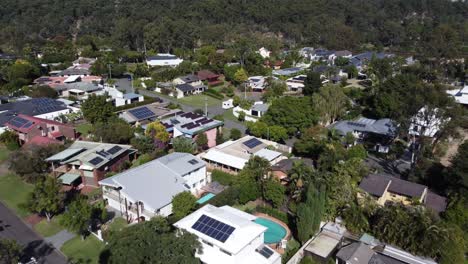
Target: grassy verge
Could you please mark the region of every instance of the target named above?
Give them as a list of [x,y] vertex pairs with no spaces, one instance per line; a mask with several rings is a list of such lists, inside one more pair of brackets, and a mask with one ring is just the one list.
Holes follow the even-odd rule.
[[20,177],[13,174],[8,174],[0,177],[0,200],[4,202],[8,207],[15,211],[18,216],[23,217],[27,216],[30,213],[25,209],[21,208],[20,204],[26,203],[28,195],[33,189],[33,185],[25,183],[20,179]]
[[82,124],[81,124],[76,127],[76,131],[82,134],[83,137],[86,137],[90,132],[92,128],[92,124],[86,123]]
[[84,240],[81,239],[81,236],[78,236],[68,241],[62,246],[60,250],[68,257],[71,263],[84,263],[95,264],[99,263],[99,256],[104,247],[104,243],[100,241],[92,235],[90,235]]
[[221,100],[216,99],[212,97],[205,95],[191,95],[193,96],[189,96],[182,98],[178,99],[177,101],[182,104],[194,107],[203,108],[205,105],[205,99],[206,97],[206,102],[208,106],[212,106],[221,105]]
[[62,230],[65,229],[59,224],[61,217],[60,215],[52,218],[50,222],[49,222],[45,219],[40,222],[36,225],[34,227],[35,231],[36,231],[44,237],[49,237],[54,235],[58,233]]
[[0,145],[0,163],[3,162],[8,159],[9,156],[11,151],[7,149],[4,145]]
[[238,118],[234,116],[233,111],[232,109],[227,109],[223,114],[224,119],[226,120],[230,120],[232,121],[241,123],[238,119]]

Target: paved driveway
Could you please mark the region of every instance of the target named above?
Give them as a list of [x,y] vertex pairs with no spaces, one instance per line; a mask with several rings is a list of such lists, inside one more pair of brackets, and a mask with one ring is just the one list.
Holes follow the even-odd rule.
[[67,263],[67,259],[63,254],[46,243],[41,236],[36,233],[30,228],[8,208],[4,204],[0,203],[0,238],[4,238],[13,239],[25,247],[24,254],[29,258],[33,256],[38,260],[38,263],[59,264],[63,264]]

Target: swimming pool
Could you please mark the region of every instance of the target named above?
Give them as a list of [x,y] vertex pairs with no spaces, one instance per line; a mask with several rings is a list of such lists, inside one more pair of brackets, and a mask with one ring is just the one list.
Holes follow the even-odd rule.
[[287,232],[285,228],[279,224],[266,218],[258,217],[254,222],[258,224],[262,225],[268,228],[266,232],[264,234],[264,243],[268,244],[272,244],[280,242],[285,236],[286,236]]
[[213,198],[216,195],[212,193],[208,193],[199,199],[197,201],[198,204],[202,204]]

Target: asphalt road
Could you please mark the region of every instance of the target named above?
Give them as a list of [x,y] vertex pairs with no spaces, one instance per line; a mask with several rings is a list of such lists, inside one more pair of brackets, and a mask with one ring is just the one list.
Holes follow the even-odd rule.
[[56,264],[67,264],[67,259],[63,254],[46,243],[41,236],[36,233],[30,228],[8,208],[4,204],[0,203],[0,238],[4,238],[13,239],[25,247],[24,252],[25,258],[35,257],[39,263]]

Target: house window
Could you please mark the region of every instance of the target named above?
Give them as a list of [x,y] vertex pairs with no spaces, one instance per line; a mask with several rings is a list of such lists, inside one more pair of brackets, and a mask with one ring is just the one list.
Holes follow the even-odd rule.
[[230,256],[232,256],[232,254],[231,253],[224,250],[220,248],[220,251]]

